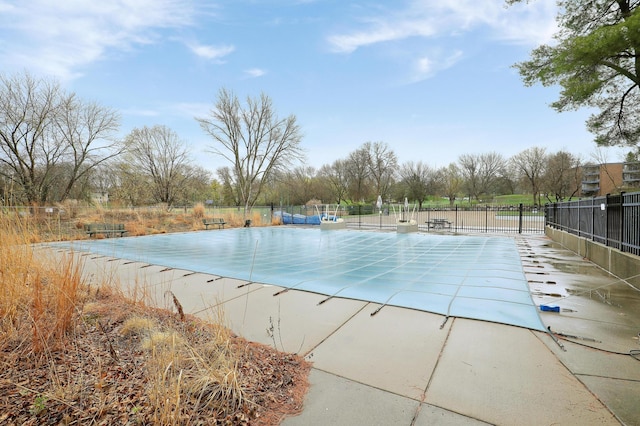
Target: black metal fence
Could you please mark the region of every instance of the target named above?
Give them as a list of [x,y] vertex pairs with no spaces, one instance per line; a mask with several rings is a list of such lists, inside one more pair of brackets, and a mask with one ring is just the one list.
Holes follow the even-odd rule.
[[617,194],[576,201],[548,204],[546,208],[546,225],[629,253],[640,255],[640,192]]
[[[295,224],[310,225],[319,224],[319,216],[338,217],[346,222],[349,228],[395,230],[399,223],[414,223],[421,232],[448,233],[502,233],[543,234],[545,223],[544,210],[532,205],[486,205],[424,206],[420,209],[390,204],[386,204],[378,208],[372,205],[332,206],[321,205],[275,206],[257,206],[252,209],[250,216],[256,225],[275,223],[278,215],[289,214]],[[165,206],[152,206],[120,209],[116,208],[83,206],[68,206],[64,207],[0,207],[2,211],[14,212],[19,215],[50,219],[73,226],[74,218],[95,212],[149,213],[168,214]],[[236,216],[244,219],[242,208],[236,207],[211,206],[206,208],[205,215],[209,217],[223,217]],[[187,215],[191,214],[193,206],[173,207],[172,212]]]
[[[449,207],[439,206],[424,206],[420,210],[410,207],[406,209],[398,205],[384,205],[379,209],[374,206],[368,205],[340,206],[291,206],[278,208],[290,214],[308,217],[328,212],[330,216],[336,215],[346,222],[349,228],[368,229],[382,229],[395,230],[399,222],[408,222],[415,223],[421,232],[454,233],[511,233],[540,234],[544,233],[544,210],[534,206],[519,204],[521,205],[457,205]],[[305,224],[302,218],[298,223]]]

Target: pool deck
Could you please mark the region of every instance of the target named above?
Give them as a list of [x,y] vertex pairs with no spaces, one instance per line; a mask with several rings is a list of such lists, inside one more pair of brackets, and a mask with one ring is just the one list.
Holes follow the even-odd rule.
[[284,419],[282,425],[473,425],[488,424],[511,425],[640,425],[640,361],[629,355],[630,350],[640,350],[640,292],[542,236],[517,236],[516,242],[535,303],[554,303],[563,308],[561,312],[541,312],[543,323],[555,332],[574,337],[556,340],[548,333],[483,321],[453,318],[410,309],[386,306],[372,316],[380,305],[363,301],[335,298],[319,305],[325,296],[291,289],[273,296],[283,288],[245,282],[233,279],[100,256],[85,255],[84,275],[90,280],[102,280],[106,277],[124,287],[141,287],[161,306],[172,307],[163,295],[170,289],[180,301],[185,311],[206,318],[216,318],[222,311],[230,328],[247,339],[273,346],[280,350],[301,354],[313,364],[302,414]]

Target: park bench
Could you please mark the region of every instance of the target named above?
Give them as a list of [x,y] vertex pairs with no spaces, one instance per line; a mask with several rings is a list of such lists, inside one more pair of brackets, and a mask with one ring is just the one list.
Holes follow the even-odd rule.
[[449,220],[436,218],[437,219],[433,219],[426,222],[428,224],[429,228],[438,228],[442,229],[447,228],[451,228],[451,223]]
[[92,224],[84,224],[84,231],[88,234],[90,238],[97,234],[102,234],[108,237],[118,234],[121,238],[127,231],[125,228],[124,224],[98,223]]
[[205,224],[205,229],[208,229],[208,226],[218,226],[218,229],[224,228],[224,225],[227,223],[221,218],[204,218],[202,219],[204,226]]

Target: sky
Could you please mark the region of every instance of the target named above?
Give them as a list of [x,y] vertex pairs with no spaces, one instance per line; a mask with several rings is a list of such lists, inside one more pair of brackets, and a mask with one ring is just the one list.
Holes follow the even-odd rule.
[[620,150],[598,151],[584,124],[590,111],[558,113],[548,106],[558,97],[559,87],[524,86],[513,64],[527,59],[531,50],[542,43],[552,43],[552,36],[557,29],[555,0],[537,0],[507,8],[502,0],[397,0],[393,1],[287,0],[0,0],[0,73],[12,75],[26,71],[38,77],[55,78],[69,91],[122,113],[121,137],[137,127],[163,125],[173,129],[188,146],[196,163],[212,171],[228,163],[211,152],[212,140],[202,131],[194,117],[206,117],[213,108],[220,88],[228,89],[242,99],[268,94],[280,118],[294,114],[303,132],[302,147],[306,151],[307,164],[316,168],[344,158],[367,142],[384,142],[395,152],[400,163],[421,161],[432,167],[442,167],[456,161],[461,154],[499,153],[507,158],[535,145],[554,152],[564,149],[589,161],[595,157],[615,162],[622,159]]

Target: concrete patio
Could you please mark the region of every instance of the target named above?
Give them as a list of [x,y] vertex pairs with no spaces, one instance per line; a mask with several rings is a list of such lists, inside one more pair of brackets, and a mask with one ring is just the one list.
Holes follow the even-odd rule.
[[629,354],[640,349],[640,291],[542,236],[517,236],[516,241],[535,304],[553,304],[561,307],[561,312],[541,312],[542,322],[558,335],[523,328],[476,320],[453,318],[410,309],[386,306],[375,315],[371,315],[380,305],[363,301],[335,298],[318,305],[326,296],[295,290],[282,291],[280,287],[245,282],[228,278],[84,253],[74,253],[85,260],[84,273],[88,281],[99,282],[106,278],[118,285],[143,291],[160,306],[172,307],[163,295],[171,289],[186,311],[207,318],[217,318],[222,311],[230,328],[247,339],[274,346],[279,350],[298,353],[313,363],[304,410],[300,415],[284,419],[283,425],[472,425],[476,424],[525,425],[557,424],[562,425],[640,425],[640,361]]

